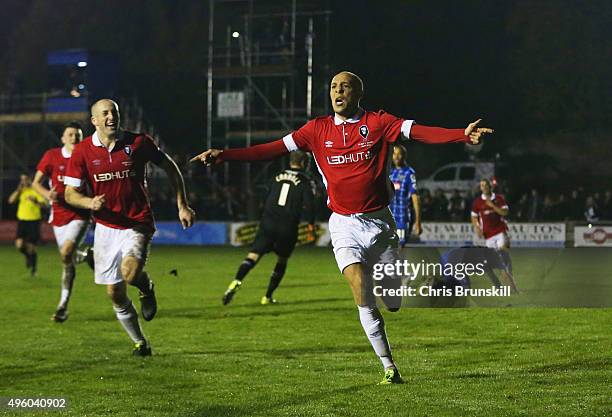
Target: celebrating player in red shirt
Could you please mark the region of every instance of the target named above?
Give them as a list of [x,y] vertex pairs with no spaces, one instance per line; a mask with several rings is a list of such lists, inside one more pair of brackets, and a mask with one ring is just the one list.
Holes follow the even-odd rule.
[[[149,244],[154,232],[154,222],[145,184],[147,162],[151,161],[166,171],[176,192],[179,219],[184,227],[191,227],[196,213],[188,205],[183,178],[179,169],[171,158],[159,149],[151,137],[144,134],[119,130],[120,120],[119,108],[113,100],[104,99],[96,102],[91,108],[91,120],[96,129],[94,134],[75,147],[64,180],[66,187],[65,196],[68,203],[76,207],[92,210],[96,226],[94,239],[95,283],[107,285],[107,292],[111,299],[118,319],[135,344],[134,354],[144,356],[151,355],[151,349],[141,330],[137,313],[127,294],[126,282],[140,289],[141,312],[144,319],[148,321],[153,318],[157,310],[153,283],[143,268],[148,255]],[[90,184],[94,197],[87,197],[80,188],[86,183]]]
[[[74,208],[65,202],[64,195],[64,176],[74,148],[83,138],[83,134],[80,124],[72,122],[65,126],[61,139],[63,146],[48,150],[39,162],[32,186],[35,190],[46,198],[51,204],[51,214],[49,220],[53,227],[63,266],[61,285],[61,295],[59,303],[51,320],[62,323],[68,318],[68,304],[72,291],[73,283],[76,276],[74,255],[77,247],[84,236],[89,223],[89,211]],[[46,178],[49,182],[50,188],[46,188],[43,184]]]
[[502,271],[502,275],[510,284],[516,294],[518,291],[512,275],[512,270],[510,258],[508,252],[510,245],[510,240],[507,233],[508,227],[505,218],[508,214],[509,208],[503,196],[492,192],[492,187],[489,179],[483,178],[480,182],[481,195],[475,199],[472,206],[471,219],[474,230],[478,237],[485,239],[485,243],[487,247],[496,250],[501,258],[506,268]]
[[333,212],[328,223],[333,247],[338,266],[350,285],[359,313],[361,323],[373,347],[385,369],[385,376],[381,384],[401,383],[402,379],[393,360],[385,332],[383,317],[377,308],[371,289],[371,270],[377,262],[392,263],[396,260],[398,245],[395,223],[388,207],[393,191],[387,172],[387,156],[391,145],[401,136],[428,143],[468,142],[478,143],[483,134],[492,133],[492,129],[476,127],[480,121],[474,122],[464,129],[448,129],[422,126],[382,111],[366,111],[359,107],[359,102],[363,95],[363,81],[351,72],[341,72],[331,79],[330,96],[335,115],[316,118],[282,139],[269,143],[241,149],[220,150],[214,149],[208,150],[193,158],[207,164],[236,160],[263,160],[275,158],[297,149],[312,152],[328,193],[328,206]]
[[472,223],[475,231],[478,236],[486,239],[486,246],[495,249],[509,249],[509,240],[507,234],[507,224],[505,218],[509,210],[508,206],[503,196],[499,194],[492,193],[491,183],[488,179],[484,178],[480,181],[480,187],[482,194],[474,200],[471,213]]

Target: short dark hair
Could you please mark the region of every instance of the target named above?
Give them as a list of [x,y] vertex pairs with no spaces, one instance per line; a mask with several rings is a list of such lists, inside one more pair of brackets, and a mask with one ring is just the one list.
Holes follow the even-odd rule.
[[349,71],[344,71],[349,74],[350,74],[353,79],[354,80],[356,81],[358,86],[360,89],[362,94],[363,94],[365,93],[364,88],[364,84],[362,78],[357,75],[356,74]]
[[298,150],[290,152],[289,156],[291,165],[299,165],[306,166],[306,164],[308,156],[305,152]]
[[83,130],[81,124],[77,121],[70,121],[63,126],[63,128],[62,132],[69,128],[74,128],[79,130]]

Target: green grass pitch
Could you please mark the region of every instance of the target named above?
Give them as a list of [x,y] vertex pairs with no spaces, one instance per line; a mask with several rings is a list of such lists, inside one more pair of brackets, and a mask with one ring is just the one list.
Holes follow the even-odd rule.
[[[407,384],[395,386],[376,386],[383,372],[361,329],[348,287],[338,273],[330,249],[300,247],[290,261],[287,273],[276,295],[280,305],[262,306],[258,303],[265,290],[274,259],[269,255],[252,271],[231,305],[222,307],[220,297],[245,253],[245,249],[154,247],[147,267],[156,284],[159,307],[157,318],[143,327],[152,344],[154,357],[144,359],[131,357],[131,342],[120,327],[102,287],[94,285],[89,268],[80,265],[68,321],[58,325],[49,320],[59,296],[59,263],[55,248],[50,245],[39,250],[40,273],[35,279],[25,273],[22,257],[10,246],[1,246],[0,291],[2,301],[0,335],[0,397],[66,397],[70,403],[67,411],[19,412],[18,416],[178,416],[226,417],[239,416],[436,416],[612,416],[612,311],[608,308],[539,308],[529,307],[551,282],[570,291],[565,302],[580,299],[585,282],[596,290],[590,299],[596,306],[609,299],[612,276],[610,258],[605,250],[514,250],[516,279],[524,292],[507,303],[518,307],[448,309],[406,308],[397,313],[385,313],[389,339]],[[136,292],[129,290],[138,308]],[[178,278],[168,274],[177,267]]]

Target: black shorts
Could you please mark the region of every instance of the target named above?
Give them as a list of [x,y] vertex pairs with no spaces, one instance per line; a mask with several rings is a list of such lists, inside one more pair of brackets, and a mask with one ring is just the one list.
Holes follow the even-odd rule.
[[280,257],[289,258],[294,249],[297,241],[298,224],[284,224],[277,221],[267,220],[261,220],[255,239],[250,251],[262,255],[273,251]]
[[40,220],[28,221],[19,220],[17,226],[17,239],[22,239],[28,243],[37,244],[40,239]]

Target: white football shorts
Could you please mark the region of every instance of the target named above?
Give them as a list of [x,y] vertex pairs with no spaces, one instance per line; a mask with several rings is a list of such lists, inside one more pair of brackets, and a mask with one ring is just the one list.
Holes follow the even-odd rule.
[[341,272],[349,265],[361,262],[368,269],[377,263],[393,263],[399,256],[399,239],[396,233],[396,224],[390,211],[387,207],[374,212],[348,215],[332,214],[329,220],[329,228],[333,249],[338,267]]
[[62,248],[66,241],[71,241],[78,245],[80,244],[86,233],[87,229],[89,225],[89,221],[85,220],[75,219],[66,224],[62,226],[53,226],[53,230],[56,240],[58,248]]
[[110,285],[122,282],[123,278],[121,271],[121,263],[124,257],[132,256],[138,259],[144,264],[148,256],[150,242],[154,232],[153,228],[114,229],[97,223],[95,229],[94,242],[95,284]]
[[506,233],[502,232],[490,237],[486,239],[485,243],[487,248],[497,249],[498,250],[503,248],[504,247],[509,247],[509,239]]

